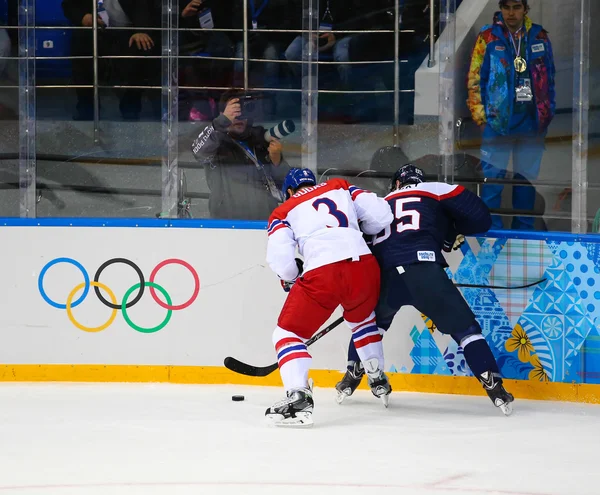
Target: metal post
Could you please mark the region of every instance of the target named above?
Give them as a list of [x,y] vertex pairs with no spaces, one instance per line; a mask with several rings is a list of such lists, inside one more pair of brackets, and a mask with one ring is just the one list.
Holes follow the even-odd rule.
[[588,229],[587,212],[587,198],[588,178],[587,174],[588,154],[589,108],[590,31],[590,0],[581,0],[580,12],[575,19],[574,62],[573,127],[572,206],[572,232],[579,234],[586,233]]
[[35,0],[19,0],[19,56],[19,159],[20,217],[35,218],[37,197],[36,188],[36,85],[35,70],[36,66],[35,57],[36,44],[35,33]]
[[165,218],[177,218],[178,214],[179,192],[178,147],[178,55],[179,51],[178,34],[179,4],[178,0],[163,0],[162,9],[162,133],[162,201],[161,216]]
[[395,0],[394,10],[395,8],[394,17],[394,60],[394,116],[393,139],[393,147],[399,146],[399,128],[400,106],[400,46],[399,48],[400,39],[399,35],[400,31],[400,4],[399,0]]
[[435,56],[435,0],[430,0],[430,4],[429,8],[430,12],[430,40],[429,38],[430,45],[430,51],[429,56],[428,67],[430,68],[434,67],[436,63]]
[[243,0],[243,54],[244,86],[244,90],[247,91],[249,86],[249,63],[248,61],[249,57],[248,44],[248,1],[252,0]]
[[454,65],[455,57],[456,31],[455,13],[456,9],[456,0],[442,0],[439,25],[440,33],[438,40],[440,55],[439,134],[439,143],[441,159],[441,169],[440,179],[446,182],[454,183],[455,157],[455,132],[456,128],[455,121],[455,69]]
[[93,7],[92,11],[93,17],[93,100],[94,122],[94,143],[98,145],[99,139],[99,92],[98,69],[98,58],[99,54],[98,49],[98,0],[92,0]]
[[301,104],[302,122],[302,167],[311,169],[316,175],[317,169],[318,134],[318,47],[315,41],[318,35],[319,23],[319,0],[303,0],[303,39],[302,62],[302,100]]

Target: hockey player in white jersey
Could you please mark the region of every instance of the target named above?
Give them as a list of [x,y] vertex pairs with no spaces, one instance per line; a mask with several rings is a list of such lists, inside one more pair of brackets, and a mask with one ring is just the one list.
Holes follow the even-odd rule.
[[[388,204],[374,194],[351,185],[345,180],[333,179],[319,185],[310,169],[292,169],[284,179],[283,191],[286,201],[274,210],[269,220],[268,233],[267,262],[280,279],[285,290],[290,291],[280,314],[273,338],[281,376],[287,397],[266,410],[266,417],[279,426],[312,426],[313,398],[308,379],[311,358],[305,343],[331,315],[338,306],[342,306],[344,319],[352,331],[352,337],[366,372],[372,393],[387,405],[391,387],[384,371],[384,359],[381,334],[375,323],[375,307],[379,296],[380,276],[379,266],[363,238],[363,232],[370,235],[378,233],[392,222],[393,216]],[[296,248],[304,258],[304,263],[296,257]]]

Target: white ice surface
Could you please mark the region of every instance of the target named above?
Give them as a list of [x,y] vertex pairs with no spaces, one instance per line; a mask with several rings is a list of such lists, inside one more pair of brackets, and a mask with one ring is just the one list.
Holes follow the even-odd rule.
[[[267,427],[264,421],[264,410],[283,395],[281,389],[264,387],[114,384],[0,384],[0,494],[63,494],[67,495],[126,494],[162,495],[201,494],[271,495],[324,494],[354,495],[379,494],[442,495],[447,494],[496,495],[600,494],[600,406],[517,400],[513,417],[504,418],[486,397],[471,397],[394,393],[388,411],[367,392],[361,392],[340,407],[335,403],[332,389],[317,389],[313,429],[295,430]],[[231,394],[244,394],[245,402],[231,402]]]

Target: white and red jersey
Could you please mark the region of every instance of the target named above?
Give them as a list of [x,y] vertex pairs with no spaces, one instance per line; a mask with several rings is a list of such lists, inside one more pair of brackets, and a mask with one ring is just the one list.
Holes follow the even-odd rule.
[[304,258],[304,273],[319,267],[346,259],[358,260],[361,255],[372,254],[363,237],[363,232],[370,235],[377,234],[392,222],[393,215],[387,202],[370,192],[356,187],[341,179],[332,179],[327,182],[301,189],[288,200],[273,211],[269,220],[268,235],[267,261],[273,271],[283,280],[293,280],[299,275],[295,261],[296,247]]

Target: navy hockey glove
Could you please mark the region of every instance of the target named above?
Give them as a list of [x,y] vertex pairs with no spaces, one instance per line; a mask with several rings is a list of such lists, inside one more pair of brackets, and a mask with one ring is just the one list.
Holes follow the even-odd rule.
[[465,236],[461,234],[457,234],[454,240],[450,240],[446,239],[443,244],[442,250],[445,252],[449,253],[449,252],[458,250],[460,247],[465,241]]
[[293,281],[289,281],[281,280],[280,281],[282,287],[285,292],[290,292],[291,289],[295,282],[296,282],[297,278],[301,277],[303,272],[303,261],[299,258],[295,258],[295,260],[299,272],[297,276]]

